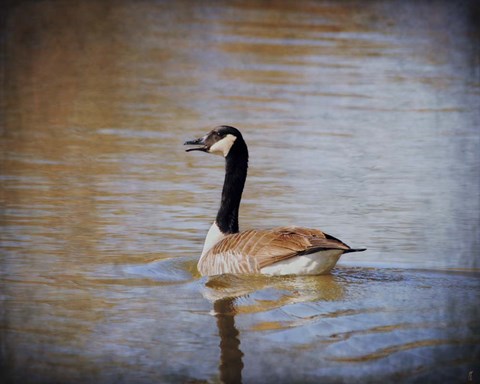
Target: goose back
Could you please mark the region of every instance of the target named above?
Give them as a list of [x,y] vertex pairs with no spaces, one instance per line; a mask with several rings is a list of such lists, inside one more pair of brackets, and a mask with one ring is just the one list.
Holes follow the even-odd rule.
[[300,227],[279,227],[268,230],[250,230],[226,236],[216,244],[199,260],[198,269],[202,275],[214,275],[226,273],[260,273],[263,268],[300,255],[306,255],[328,250],[338,250],[340,254],[351,249],[349,246],[337,239],[319,230]]

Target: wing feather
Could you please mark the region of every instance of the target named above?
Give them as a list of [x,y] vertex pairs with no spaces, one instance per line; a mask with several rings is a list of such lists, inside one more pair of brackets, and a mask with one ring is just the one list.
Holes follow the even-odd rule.
[[261,269],[272,264],[300,255],[310,254],[323,250],[331,249],[348,250],[349,246],[337,239],[319,230],[300,227],[279,227],[269,230],[250,230],[230,235],[226,237],[212,247],[208,253],[199,261],[199,268],[201,273],[210,275],[224,273],[259,273]]

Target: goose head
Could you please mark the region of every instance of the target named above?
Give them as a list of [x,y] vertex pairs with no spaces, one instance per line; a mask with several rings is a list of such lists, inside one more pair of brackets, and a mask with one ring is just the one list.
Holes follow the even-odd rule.
[[239,149],[246,150],[246,146],[242,136],[239,130],[230,126],[218,126],[204,136],[194,140],[186,141],[183,145],[191,145],[196,147],[187,149],[186,152],[195,151],[200,151],[220,155],[226,158],[236,150],[233,149]]

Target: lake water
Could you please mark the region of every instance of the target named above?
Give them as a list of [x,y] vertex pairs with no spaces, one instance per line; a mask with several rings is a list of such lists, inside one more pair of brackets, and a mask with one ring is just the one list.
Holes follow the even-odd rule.
[[[182,1],[24,2],[3,7],[1,22],[1,146],[0,373],[5,383],[224,383],[480,382],[480,80],[479,7],[474,1],[421,3],[410,1],[372,2],[288,2],[234,1],[202,2]],[[204,134],[218,124],[234,125],[242,131],[250,150],[250,169],[240,213],[240,228],[264,228],[293,224],[322,229],[355,247],[368,247],[366,252],[344,256],[330,276],[277,278],[225,276],[202,279],[195,269],[204,238],[218,207],[223,175],[223,159],[201,153],[185,153],[182,142]]]

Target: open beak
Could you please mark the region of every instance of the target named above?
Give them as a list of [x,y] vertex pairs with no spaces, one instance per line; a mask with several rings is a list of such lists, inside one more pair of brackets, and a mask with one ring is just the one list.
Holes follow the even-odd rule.
[[183,144],[186,145],[195,145],[199,147],[191,148],[187,149],[186,152],[195,151],[201,151],[206,152],[209,150],[208,149],[205,143],[205,137],[203,137],[198,139],[187,141]]

